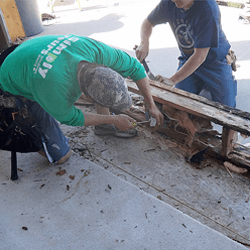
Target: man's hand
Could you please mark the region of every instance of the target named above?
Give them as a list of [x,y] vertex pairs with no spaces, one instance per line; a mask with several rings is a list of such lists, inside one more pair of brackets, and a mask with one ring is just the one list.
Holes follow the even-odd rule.
[[120,115],[112,115],[113,120],[112,124],[116,126],[119,130],[125,131],[129,129],[133,129],[135,128],[133,124],[132,123],[136,124],[136,120],[135,120],[132,118],[128,116],[123,114],[118,114]]
[[116,126],[119,129],[123,131],[134,128],[134,125],[131,123],[136,123],[136,121],[132,118],[126,115],[122,114],[118,115],[100,114],[94,114],[86,112],[85,114],[84,112],[85,121],[84,126],[88,126],[104,124],[112,124]]
[[141,44],[138,46],[136,45],[134,49],[135,49],[135,53],[138,60],[142,63],[143,59],[145,59],[147,56],[149,52],[149,44]]
[[148,78],[146,77],[142,79],[137,81],[136,82],[137,85],[144,98],[145,103],[147,107],[149,110],[150,115],[155,118],[156,118],[157,122],[157,126],[159,126],[163,124],[163,121],[164,119],[162,114],[156,106],[152,97],[148,80]]
[[165,84],[169,86],[173,86],[176,84],[168,78],[164,77],[160,75],[158,75],[156,76],[157,80],[158,81]]
[[180,82],[185,79],[192,74],[203,64],[206,59],[210,49],[209,47],[205,48],[196,48],[195,47],[194,52],[190,57],[184,64],[170,79],[176,84]]
[[163,124],[164,118],[162,114],[156,106],[154,103],[152,106],[148,108],[149,110],[150,115],[156,119],[156,124],[157,126],[161,126]]
[[141,41],[139,46],[133,49],[136,49],[136,55],[137,59],[141,62],[146,58],[149,52],[149,39],[151,35],[153,28],[153,27],[150,22],[149,22],[147,18],[143,21],[140,32],[141,34]]

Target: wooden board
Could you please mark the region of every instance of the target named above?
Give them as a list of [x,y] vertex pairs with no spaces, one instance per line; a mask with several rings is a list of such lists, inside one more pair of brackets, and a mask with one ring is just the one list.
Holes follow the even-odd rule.
[[[152,83],[150,80],[151,88],[151,92],[153,97],[155,101],[169,106],[177,109],[209,120],[224,127],[237,131],[245,135],[250,136],[250,113],[245,112],[247,118],[243,118],[241,115],[237,115],[238,111],[232,108],[229,108],[229,112],[225,111],[228,107],[224,105],[221,106],[225,108],[216,107],[212,102],[208,104],[208,103],[200,101],[200,98],[201,97],[193,97],[196,96],[184,91],[181,91],[172,87],[167,87],[163,88],[156,82]],[[140,94],[136,84],[131,80],[127,80],[127,83],[129,91]],[[201,98],[203,100],[206,98]]]
[[224,105],[220,103],[211,101],[204,97],[187,92],[179,89],[168,86],[162,83],[149,80],[151,86],[154,86],[161,89],[166,90],[172,93],[175,93],[179,95],[184,96],[191,99],[196,100],[200,102],[219,109],[227,112],[231,114],[235,114],[236,115],[250,120],[250,113],[237,109]]
[[24,37],[26,36],[18,10],[16,4],[14,0],[7,0],[5,1],[1,0],[0,3],[0,7],[2,10],[3,14],[9,34],[11,41],[15,41],[18,37]]
[[[178,125],[178,132],[175,127],[168,126],[166,129],[161,128],[157,128],[157,131],[162,133],[177,142],[181,150],[186,158],[190,158],[190,152],[193,156],[193,152],[199,152],[207,147],[206,154],[221,161],[228,161],[240,167],[247,168],[250,172],[250,155],[243,152],[238,152],[237,150],[229,151],[232,147],[230,134],[232,129],[246,135],[250,135],[250,113],[235,109],[219,103],[215,103],[205,98],[159,83],[150,80],[151,90],[152,95],[156,103],[159,103],[176,109],[176,114],[183,111],[186,113],[192,114],[198,117],[204,118],[220,125],[223,126],[223,133],[221,138],[210,132],[201,134],[197,133],[190,135],[189,131],[180,131],[181,128],[188,129],[185,125],[182,127]],[[127,80],[128,89],[132,92],[140,95],[140,91],[138,89],[136,84],[132,80]],[[128,114],[137,120],[146,119],[137,114],[134,114],[133,110],[129,110]],[[193,140],[192,144],[186,144],[187,140],[193,136]],[[191,124],[194,120],[190,120]]]

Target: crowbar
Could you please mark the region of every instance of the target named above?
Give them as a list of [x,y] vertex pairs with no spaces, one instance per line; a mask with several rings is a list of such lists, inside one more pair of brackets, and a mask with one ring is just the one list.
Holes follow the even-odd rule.
[[[152,81],[157,81],[157,79],[150,70],[144,58],[142,62],[142,63],[145,70],[149,79],[154,80]],[[138,47],[138,45],[135,45],[134,49],[135,51]]]
[[153,75],[148,66],[144,58],[142,62],[142,63],[145,70],[149,78],[150,79],[154,81],[157,81],[157,78]]

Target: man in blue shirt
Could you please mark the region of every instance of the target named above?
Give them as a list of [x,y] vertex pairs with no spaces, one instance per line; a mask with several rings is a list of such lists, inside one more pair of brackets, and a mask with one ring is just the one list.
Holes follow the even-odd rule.
[[148,55],[149,49],[149,40],[154,26],[160,24],[169,23],[177,41],[179,49],[181,54],[179,58],[179,66],[177,72],[169,78],[160,77],[161,81],[167,84],[194,94],[198,94],[204,89],[208,90],[211,94],[212,100],[232,107],[236,107],[237,84],[232,74],[232,67],[227,62],[226,58],[230,49],[230,45],[221,27],[220,12],[218,5],[215,0],[162,0],[143,22],[141,29],[141,42],[136,51],[136,56],[140,62]]

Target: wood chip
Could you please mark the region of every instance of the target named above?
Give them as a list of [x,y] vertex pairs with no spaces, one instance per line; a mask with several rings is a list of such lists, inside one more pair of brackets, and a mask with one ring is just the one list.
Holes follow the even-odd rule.
[[229,162],[226,161],[222,164],[224,164],[225,168],[231,170],[233,172],[242,174],[247,172],[248,170],[244,168],[238,167],[233,164]]
[[60,171],[56,172],[56,175],[62,176],[63,175],[67,172],[66,171],[65,169],[61,169],[63,170],[58,170]]
[[229,174],[230,174],[231,177],[234,178],[226,164],[224,164],[224,166]]
[[84,176],[85,177],[89,175],[90,174],[90,170],[86,170],[88,171],[85,171]]
[[73,179],[74,181],[75,177],[74,175],[70,175],[69,177],[72,181]]
[[160,200],[162,200],[162,197],[159,195],[156,197]]

